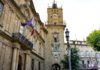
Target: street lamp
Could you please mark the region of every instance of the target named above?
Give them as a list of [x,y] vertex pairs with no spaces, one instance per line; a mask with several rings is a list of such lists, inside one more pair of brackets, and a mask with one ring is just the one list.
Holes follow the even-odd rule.
[[[68,27],[65,32],[67,44],[68,50],[68,58],[69,66],[69,70],[71,70],[71,49],[69,43],[69,32]],[[67,52],[67,49],[66,50]]]

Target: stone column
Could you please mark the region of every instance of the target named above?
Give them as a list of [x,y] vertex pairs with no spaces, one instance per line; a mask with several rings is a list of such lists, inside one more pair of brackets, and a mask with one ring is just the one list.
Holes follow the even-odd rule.
[[12,62],[11,70],[17,70],[18,64],[19,53],[19,49],[20,45],[18,43],[14,43],[13,49]]
[[26,58],[25,56],[26,59],[25,62],[25,70],[31,70],[31,62],[30,51],[29,50],[25,51]]

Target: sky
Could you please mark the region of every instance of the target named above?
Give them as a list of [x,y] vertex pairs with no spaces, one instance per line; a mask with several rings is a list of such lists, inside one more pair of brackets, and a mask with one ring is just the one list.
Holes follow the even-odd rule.
[[[68,30],[69,28],[70,34],[70,39],[73,40],[77,40],[75,39],[80,40],[86,40],[86,38],[89,34],[90,33],[94,30],[100,29],[100,0],[55,0],[58,6],[58,7],[62,7],[63,9],[63,19],[66,23]],[[34,5],[36,10],[39,14],[42,21],[43,22],[47,22],[47,9],[50,5],[51,8],[53,2],[55,1],[53,0],[33,0]]]

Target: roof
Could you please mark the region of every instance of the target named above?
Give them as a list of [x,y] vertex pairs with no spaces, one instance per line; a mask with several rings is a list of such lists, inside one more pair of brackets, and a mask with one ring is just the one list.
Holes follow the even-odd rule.
[[56,5],[55,0],[54,1],[52,5],[52,8],[55,8],[53,9],[57,8],[57,3]]

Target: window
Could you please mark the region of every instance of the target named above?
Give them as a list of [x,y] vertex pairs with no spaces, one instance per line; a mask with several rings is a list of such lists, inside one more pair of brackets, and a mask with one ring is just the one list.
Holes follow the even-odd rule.
[[57,38],[54,38],[54,42],[57,42]]
[[82,64],[84,65],[84,60],[82,60]]
[[3,9],[3,4],[4,3],[0,2],[0,17],[2,15]]
[[29,12],[27,12],[27,8],[24,13],[26,17],[29,17],[29,13],[28,15]]
[[[2,14],[3,16],[3,10],[4,6],[2,2],[1,1],[1,0],[0,1],[0,22],[1,20],[0,25],[2,28],[3,24],[3,20],[2,22],[3,17]],[[1,16],[2,16],[2,17],[1,17]]]
[[41,66],[40,68],[40,62],[38,62],[38,70],[40,70]]
[[32,70],[34,70],[34,59],[32,59],[32,63],[31,66]]
[[58,42],[58,33],[54,32],[53,35],[53,40],[54,42]]
[[90,64],[90,61],[88,59],[87,64]]
[[54,22],[54,25],[56,25],[56,22]]
[[41,54],[41,47],[42,43],[40,41],[39,43],[39,54]]
[[24,27],[22,26],[20,26],[20,33],[23,34],[24,32]]
[[34,36],[32,39],[33,47],[34,49]]

